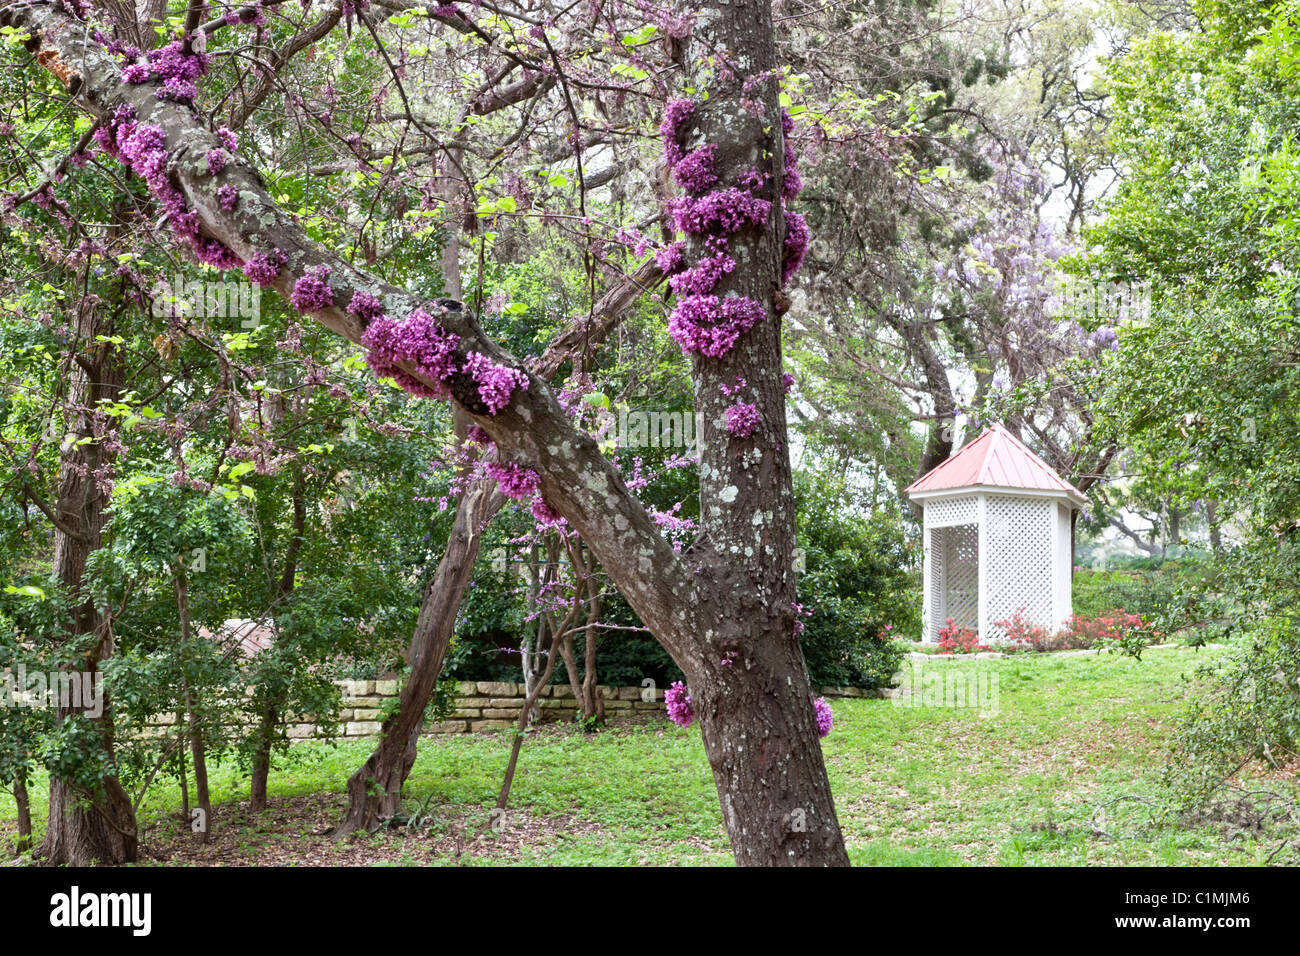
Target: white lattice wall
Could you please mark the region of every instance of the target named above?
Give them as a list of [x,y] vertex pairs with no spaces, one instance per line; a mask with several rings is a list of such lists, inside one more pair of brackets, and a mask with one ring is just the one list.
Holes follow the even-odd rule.
[[1055,503],[1046,499],[1003,495],[988,495],[986,501],[986,610],[987,634],[982,635],[987,641],[1006,637],[1005,631],[997,622],[1010,620],[1019,610],[1024,621],[1051,629],[1059,623],[1054,619],[1055,588],[1053,571],[1057,564],[1054,553],[1056,513]]
[[978,500],[974,494],[960,497],[927,501],[924,506],[923,518],[926,528],[935,528],[966,524],[977,524],[979,519]]
[[924,501],[925,587],[925,639],[934,643],[949,616],[957,626],[975,629],[985,641],[1004,639],[1007,631],[997,623],[1011,620],[1019,611],[1026,622],[1054,630],[1069,613],[1070,563],[1069,506],[1047,497],[981,491]]

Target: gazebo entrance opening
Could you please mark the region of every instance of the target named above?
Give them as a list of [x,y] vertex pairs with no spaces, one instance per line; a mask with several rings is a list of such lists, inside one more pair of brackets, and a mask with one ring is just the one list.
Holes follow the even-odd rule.
[[979,631],[979,528],[977,524],[964,524],[945,527],[930,528],[930,552],[940,559],[930,562],[932,606],[930,615],[931,633],[926,638],[935,642],[949,617],[956,627]]

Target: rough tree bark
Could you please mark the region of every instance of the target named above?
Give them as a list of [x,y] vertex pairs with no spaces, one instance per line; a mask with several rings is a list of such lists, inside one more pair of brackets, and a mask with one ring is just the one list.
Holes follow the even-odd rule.
[[[97,336],[112,334],[110,317],[98,305],[78,308],[74,360],[70,365],[69,404],[73,418],[70,431],[76,438],[61,448],[53,570],[73,602],[65,641],[89,634],[94,636],[94,645],[71,665],[82,672],[82,680],[96,680],[100,663],[113,654],[112,626],[84,593],[84,577],[88,556],[101,545],[107,496],[95,476],[113,462],[99,441],[79,442],[94,435],[94,411],[102,401],[116,400],[124,375],[113,346],[97,342]],[[134,862],[137,851],[137,832],[133,803],[112,772],[89,794],[68,780],[51,776],[48,820],[42,854],[52,866]],[[114,732],[111,707],[105,691],[101,716],[94,718],[84,715],[76,701],[59,707],[57,720],[79,719],[91,721],[98,744],[111,767],[113,759]]]
[[32,826],[29,795],[25,779],[20,777],[13,782],[13,793],[15,801],[17,814],[17,830],[16,849],[20,853],[28,849],[31,843],[32,833]]
[[[490,414],[469,374],[453,375],[446,384],[453,399],[494,440],[500,454],[537,472],[543,499],[573,525],[636,612],[687,675],[736,861],[745,865],[845,865],[847,857],[818,740],[809,682],[795,627],[793,500],[781,368],[779,286],[784,228],[779,202],[762,228],[746,228],[734,236],[731,253],[738,267],[720,281],[717,293],[739,292],[761,303],[766,314],[726,356],[693,361],[697,409],[705,418],[700,484],[702,536],[690,553],[679,556],[592,437],[575,429],[546,382],[534,374],[497,414]],[[252,165],[238,155],[212,176],[205,155],[221,144],[192,108],[156,99],[157,83],[126,84],[115,61],[61,8],[43,4],[0,7],[0,23],[25,29],[38,63],[63,81],[84,107],[102,116],[130,103],[141,123],[155,124],[165,132],[168,170],[206,233],[245,259],[278,248],[286,260],[273,285],[286,299],[309,268],[328,265],[334,304],[311,314],[323,325],[359,345],[367,323],[343,307],[357,290],[377,295],[388,315],[401,318],[422,307],[459,340],[457,355],[478,352],[497,364],[518,369],[521,364],[487,335],[457,301],[426,302],[365,272],[314,242],[270,196]],[[694,86],[709,92],[686,129],[688,149],[706,141],[717,143],[716,172],[724,183],[736,183],[752,169],[770,175],[767,188],[779,196],[783,150],[770,5],[764,0],[702,3],[687,57]],[[726,399],[720,389],[743,377],[763,420],[755,433],[739,440],[723,428]],[[222,207],[217,187],[234,187],[240,199],[234,211]]]

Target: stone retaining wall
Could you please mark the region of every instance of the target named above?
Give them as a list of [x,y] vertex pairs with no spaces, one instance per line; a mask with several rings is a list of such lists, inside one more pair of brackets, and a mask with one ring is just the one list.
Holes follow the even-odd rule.
[[[453,734],[506,729],[517,725],[526,695],[523,683],[509,682],[457,682],[457,708],[446,720],[425,726],[425,734]],[[352,738],[377,735],[381,729],[381,710],[387,701],[399,696],[400,686],[396,680],[347,680],[339,682],[343,696],[340,714],[340,736]],[[664,690],[659,688],[600,686],[596,689],[603,700],[607,719],[613,723],[634,716],[664,716]],[[548,684],[537,701],[542,722],[571,721],[579,709],[569,684]],[[820,693],[829,698],[883,697],[882,692],[852,688],[823,688]],[[290,737],[298,739],[316,736],[316,727],[310,723],[290,726]]]

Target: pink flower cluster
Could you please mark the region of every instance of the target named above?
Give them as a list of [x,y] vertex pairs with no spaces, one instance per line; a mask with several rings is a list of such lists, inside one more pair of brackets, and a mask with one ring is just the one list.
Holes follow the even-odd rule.
[[299,312],[320,312],[334,305],[333,291],[329,284],[329,277],[333,268],[325,263],[308,269],[305,275],[298,278],[290,297],[290,305]]
[[[181,103],[191,103],[197,95],[196,81],[207,73],[209,60],[206,53],[185,53],[183,41],[179,39],[147,53],[147,63],[129,63],[122,70],[123,81],[134,84],[160,80],[163,84],[156,94],[158,99]],[[134,59],[138,51],[127,51],[128,59]]]
[[689,120],[694,113],[696,105],[693,101],[685,99],[673,99],[666,104],[664,118],[660,127],[660,132],[664,142],[666,163],[671,170],[684,156],[680,141],[681,128],[685,122]]
[[730,187],[724,190],[713,191],[697,198],[689,196],[679,197],[669,202],[669,212],[678,230],[689,233],[731,234],[748,225],[760,226],[768,219],[772,203],[740,188]]
[[272,253],[261,252],[256,253],[245,265],[243,270],[248,279],[258,285],[263,287],[271,285],[279,275],[285,264],[286,259],[277,247]]
[[665,702],[667,714],[670,720],[682,727],[689,727],[696,718],[691,705],[691,699],[684,684],[679,681],[673,683],[665,693]]
[[783,139],[785,144],[782,199],[786,231],[783,241],[782,286],[786,285],[800,267],[807,251],[811,236],[806,219],[798,213],[785,209],[785,204],[794,200],[802,188],[802,180],[797,167],[797,154],[792,144],[792,139],[795,127],[789,113],[783,110],[782,115]]
[[673,176],[678,185],[688,194],[698,195],[713,187],[719,181],[714,169],[714,156],[717,144],[709,143],[694,150],[682,157],[673,167]]
[[800,213],[787,211],[785,215],[786,232],[783,244],[782,285],[785,286],[801,266],[810,242],[811,234],[806,220]]
[[368,325],[377,319],[383,316],[383,307],[378,297],[373,294],[363,290],[356,290],[353,295],[348,306],[348,311],[355,315]]
[[516,390],[526,390],[528,386],[528,378],[522,371],[497,364],[486,356],[476,352],[470,352],[463,369],[477,384],[480,397],[493,416],[508,404]]
[[363,334],[362,343],[369,351],[366,361],[378,376],[391,378],[408,391],[425,397],[446,398],[449,392],[445,385],[430,386],[398,366],[398,362],[411,363],[421,376],[443,383],[461,370],[456,354],[459,338],[442,327],[432,315],[418,308],[401,322],[382,317],[372,320]]
[[[368,324],[361,341],[369,351],[367,361],[378,376],[391,378],[408,391],[425,397],[446,398],[449,393],[446,383],[455,375],[464,373],[476,383],[479,396],[490,414],[495,415],[508,404],[516,391],[528,389],[528,378],[522,371],[500,365],[478,352],[470,352],[462,364],[457,355],[459,337],[445,329],[427,312],[418,308],[402,322],[391,321],[383,313],[379,299],[371,293],[359,290],[353,296],[348,309]],[[397,363],[412,363],[419,377],[404,370]],[[427,385],[421,378],[435,379],[437,386]]]
[[236,268],[244,264],[239,256],[218,240],[201,236],[198,216],[189,210],[183,194],[173,185],[167,173],[169,154],[166,147],[166,134],[161,126],[137,123],[134,108],[128,105],[118,108],[109,122],[96,131],[95,139],[99,147],[106,155],[117,158],[143,179],[151,192],[162,208],[171,229],[178,239],[190,245],[198,261],[222,269]]
[[833,728],[834,719],[832,709],[823,696],[814,701],[819,738],[825,738]]
[[484,466],[485,472],[497,481],[502,494],[513,500],[521,500],[535,496],[539,493],[540,479],[536,472],[514,462],[501,463],[493,462]]
[[672,275],[681,270],[684,264],[683,247],[682,242],[674,242],[655,251],[655,261],[659,268],[667,275]]
[[734,294],[722,296],[713,293],[724,276],[734,270],[737,262],[727,251],[730,238],[745,227],[763,227],[771,212],[771,201],[756,195],[762,177],[751,177],[747,187],[712,188],[719,184],[715,164],[716,144],[706,143],[687,153],[682,146],[683,125],[694,115],[696,105],[687,99],[668,102],[660,130],[664,139],[666,163],[685,194],[670,201],[667,208],[677,231],[701,237],[708,254],[688,269],[682,257],[683,244],[678,241],[656,252],[656,262],[668,275],[678,302],[668,322],[668,332],[685,352],[716,358],[732,350],[741,335],[766,316],[766,309],[758,301]]
[[681,296],[706,294],[715,287],[724,274],[732,272],[736,265],[735,260],[725,253],[720,254],[699,260],[694,267],[671,276],[668,283],[676,295]]
[[732,294],[721,298],[715,295],[691,295],[680,299],[668,322],[668,332],[685,352],[717,358],[729,352],[742,334],[754,326],[766,314],[762,305],[751,299]]
[[742,402],[738,402],[725,410],[727,432],[737,437],[748,437],[756,431],[762,419],[756,405]]

